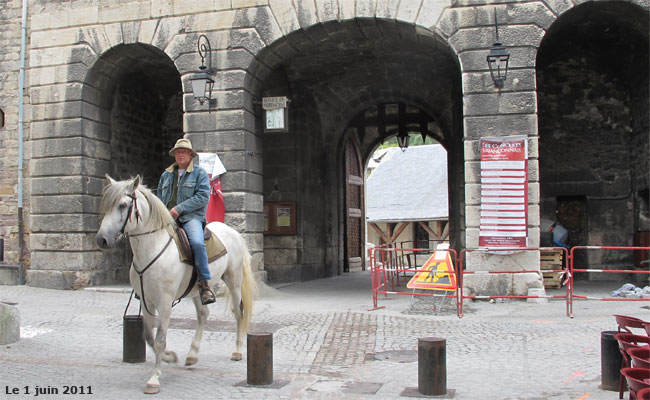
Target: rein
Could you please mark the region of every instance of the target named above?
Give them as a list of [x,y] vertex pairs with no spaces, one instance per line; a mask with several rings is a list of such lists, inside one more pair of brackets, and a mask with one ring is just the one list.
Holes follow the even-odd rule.
[[170,235],[168,240],[166,244],[161,251],[157,254],[155,258],[148,263],[140,272],[139,272],[134,260],[133,263],[133,268],[135,272],[139,275],[140,281],[141,293],[142,297],[141,301],[147,313],[153,316],[154,314],[149,311],[145,298],[143,283],[143,275],[160,257],[165,251],[168,247],[172,241],[172,236]]
[[[124,232],[127,224],[131,219],[132,212],[135,208],[135,214],[136,224],[143,220],[138,208],[137,201],[137,195],[135,193],[126,195],[133,200],[132,201],[129,207],[127,216],[121,229],[120,234],[124,235],[130,238],[142,236],[157,232],[166,228],[160,228],[142,233],[134,234],[129,234]],[[153,316],[154,314],[148,309],[145,297],[143,279],[143,274],[157,261],[170,245],[174,237],[170,234],[167,242],[160,252],[139,272],[134,260],[132,263],[134,271],[138,274],[140,281],[141,295],[142,297],[141,302],[144,306],[144,308],[148,314]],[[183,294],[172,306],[172,307],[189,293],[196,279],[196,271],[194,268],[190,283],[190,284]]]

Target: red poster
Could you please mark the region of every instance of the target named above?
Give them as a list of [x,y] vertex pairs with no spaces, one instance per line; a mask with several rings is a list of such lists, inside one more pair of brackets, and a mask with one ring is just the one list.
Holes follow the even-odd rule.
[[479,247],[494,248],[527,248],[527,219],[528,203],[527,199],[528,185],[527,160],[527,141],[525,136],[509,136],[507,137],[495,137],[481,138],[480,142],[481,154],[481,195]]

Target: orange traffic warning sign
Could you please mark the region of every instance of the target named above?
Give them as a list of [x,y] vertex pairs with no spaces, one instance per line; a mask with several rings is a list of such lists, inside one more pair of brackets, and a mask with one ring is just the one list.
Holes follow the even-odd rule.
[[448,250],[448,245],[439,245],[436,250],[423,266],[411,279],[406,286],[411,289],[421,289],[438,290],[457,291],[457,283],[452,261]]

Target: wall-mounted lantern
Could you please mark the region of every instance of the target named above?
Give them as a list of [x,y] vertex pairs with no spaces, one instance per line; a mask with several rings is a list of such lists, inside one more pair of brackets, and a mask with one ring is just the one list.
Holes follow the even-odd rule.
[[502,43],[499,41],[498,30],[498,25],[496,9],[494,11],[495,19],[496,40],[487,57],[487,61],[492,79],[494,83],[494,85],[500,92],[504,85],[507,75],[510,54],[506,50]]
[[[197,44],[198,52],[201,58],[201,66],[199,67],[199,71],[195,72],[190,79],[192,86],[193,97],[198,100],[202,106],[207,100],[209,108],[213,99],[211,97],[213,87],[215,82],[212,78],[211,46],[209,41],[205,35],[200,35]],[[206,68],[205,61],[206,57],[208,60],[208,65]]]
[[408,148],[410,139],[410,137],[408,133],[408,130],[404,129],[400,129],[400,131],[397,137],[397,141],[399,146],[402,151],[404,151]]
[[288,132],[288,103],[291,101],[285,96],[281,96],[279,97],[264,97],[262,100],[262,106],[264,113],[264,132]]

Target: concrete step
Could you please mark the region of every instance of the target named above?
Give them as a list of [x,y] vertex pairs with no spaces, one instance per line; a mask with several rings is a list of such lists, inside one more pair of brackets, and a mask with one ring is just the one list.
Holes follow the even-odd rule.
[[18,266],[5,264],[0,264],[0,285],[18,285]]

